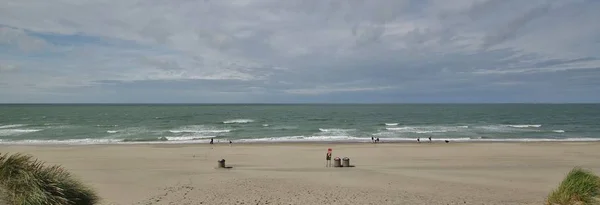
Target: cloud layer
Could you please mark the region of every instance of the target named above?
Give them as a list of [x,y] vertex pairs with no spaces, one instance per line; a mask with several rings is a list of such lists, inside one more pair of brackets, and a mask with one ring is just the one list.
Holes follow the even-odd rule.
[[1,102],[306,102],[600,102],[600,46],[599,1],[583,0],[418,0],[342,0],[307,1],[303,0],[236,0],[228,1],[206,0],[126,0],[109,2],[96,0],[82,2],[74,0],[46,1],[7,0],[0,8],[0,97]]

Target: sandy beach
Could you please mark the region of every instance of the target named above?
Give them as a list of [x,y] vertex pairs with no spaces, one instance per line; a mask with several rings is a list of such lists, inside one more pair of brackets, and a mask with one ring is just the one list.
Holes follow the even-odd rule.
[[[0,146],[1,153],[28,153],[51,164],[61,164],[96,189],[103,198],[102,204],[542,204],[546,196],[562,179],[571,168],[578,165],[600,173],[600,143],[455,143],[353,144],[234,144],[230,146],[225,144],[145,145]],[[333,148],[333,157],[350,157],[351,168],[325,168],[325,155],[327,148]],[[226,164],[233,169],[217,169],[217,159],[226,159]]]

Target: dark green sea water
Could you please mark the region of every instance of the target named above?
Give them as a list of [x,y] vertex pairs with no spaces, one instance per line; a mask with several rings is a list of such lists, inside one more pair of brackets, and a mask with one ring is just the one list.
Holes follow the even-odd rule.
[[600,141],[600,104],[402,104],[398,105],[0,105],[0,144],[39,144],[62,143],[67,144],[122,143],[206,143],[209,138],[214,138],[218,143],[230,140],[237,142],[339,141],[370,142],[371,137],[379,137],[382,142],[415,141],[417,137],[424,138],[431,137],[435,140],[470,141]]

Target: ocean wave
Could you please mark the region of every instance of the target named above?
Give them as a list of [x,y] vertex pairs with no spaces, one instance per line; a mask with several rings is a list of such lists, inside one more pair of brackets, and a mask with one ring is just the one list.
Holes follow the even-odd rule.
[[103,125],[97,124],[99,125],[95,125],[95,127],[119,127],[119,125]]
[[309,121],[327,121],[331,119],[326,118],[310,118],[306,120]]
[[516,128],[538,128],[542,126],[543,125],[537,124],[518,124],[514,125],[507,125],[505,126]]
[[355,140],[362,141],[370,141],[370,138],[360,138],[348,136],[288,136],[284,137],[271,137],[267,138],[245,139],[240,139],[235,141],[238,142],[313,142],[342,141],[357,141]]
[[227,120],[222,122],[222,123],[227,124],[242,124],[254,122],[254,120],[252,119],[233,119],[231,120]]
[[231,132],[231,130],[169,130],[169,132],[174,133],[224,133]]
[[171,133],[218,133],[225,133],[233,131],[229,129],[217,129],[213,127],[201,125],[190,125],[188,126],[184,126],[177,129],[171,130],[168,131]]
[[298,129],[298,126],[271,126],[267,129],[276,130],[291,130]]
[[319,128],[319,131],[322,132],[345,132],[354,131],[357,129],[347,129],[331,128]]
[[2,129],[13,128],[26,126],[26,124],[11,124],[9,125],[0,125],[0,129]]
[[122,140],[116,139],[95,139],[88,138],[84,139],[79,139],[57,140],[28,140],[6,141],[0,141],[0,144],[19,145],[80,145],[103,144],[110,144],[115,143],[122,142]]
[[386,130],[398,133],[416,133],[418,134],[435,133],[456,132],[462,129],[465,129],[469,127],[461,126],[406,126],[404,127],[387,127],[385,128]]
[[106,133],[113,134],[118,133],[118,131],[114,130],[109,130],[105,132],[108,132]]
[[9,136],[20,135],[29,133],[38,132],[42,130],[43,129],[0,129],[0,136]]
[[530,129],[533,128],[538,128],[542,126],[540,125],[487,125],[483,126],[473,126],[472,128],[476,130],[487,132],[504,133],[526,132],[539,132],[543,130],[535,129]]
[[563,133],[566,131],[562,130],[554,130],[552,132],[559,133]]
[[400,123],[384,123],[384,125],[389,126],[396,126]]
[[216,136],[187,136],[185,137],[167,137],[165,138],[169,141],[179,141],[196,140],[201,140],[213,138]]
[[[104,144],[190,144],[207,143],[209,139],[201,137],[160,137],[156,138],[119,139],[92,139],[88,138],[84,139],[54,140],[19,140],[15,141],[5,140],[0,140],[0,144],[17,145],[81,145]],[[288,136],[286,137],[258,138],[252,139],[242,139],[232,140],[236,143],[274,143],[297,142],[347,142],[368,143],[372,142],[370,138],[345,136]],[[443,143],[446,139],[450,142],[537,142],[599,142],[600,138],[513,138],[508,139],[506,138],[432,138],[432,143]],[[394,138],[380,138],[380,142],[385,143],[416,143],[416,138],[408,138],[396,137]],[[220,140],[216,139],[214,143],[228,143],[228,140]],[[426,143],[429,141],[423,139],[420,143]]]
[[145,138],[144,138],[122,139],[121,142],[162,142],[171,141],[169,142],[178,141],[191,141],[204,140],[215,136],[192,136],[178,137],[169,136],[165,137]]

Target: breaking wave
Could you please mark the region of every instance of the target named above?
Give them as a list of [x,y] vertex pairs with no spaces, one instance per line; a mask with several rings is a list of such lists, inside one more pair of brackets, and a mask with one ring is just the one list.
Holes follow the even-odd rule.
[[221,122],[224,124],[242,124],[254,122],[254,120],[250,119],[231,119],[233,120],[228,120]]
[[[61,144],[68,145],[112,144],[187,144],[208,143],[208,137],[160,137],[156,138],[120,139],[80,139],[58,140],[30,140],[8,141],[0,141],[0,144],[19,145],[57,145]],[[232,140],[236,143],[274,143],[297,142],[341,142],[370,143],[372,139],[364,137],[336,136],[287,136],[285,137],[259,138],[251,139],[242,139]],[[452,143],[455,142],[539,142],[599,142],[600,138],[564,138],[560,139],[542,138],[519,138],[511,139],[489,138],[432,138],[432,143],[442,143],[447,140]],[[380,143],[415,143],[415,138],[405,138],[400,137],[396,138],[380,138]],[[214,143],[228,143],[228,140],[220,140],[216,139]],[[421,143],[428,143],[426,141]]]
[[542,126],[543,125],[537,124],[523,124],[519,125],[507,125],[505,126],[516,128],[538,128]]
[[20,135],[29,133],[38,132],[42,130],[40,129],[0,129],[0,136],[9,136]]
[[13,128],[27,126],[24,124],[11,124],[9,125],[0,125],[0,129],[2,129]]

